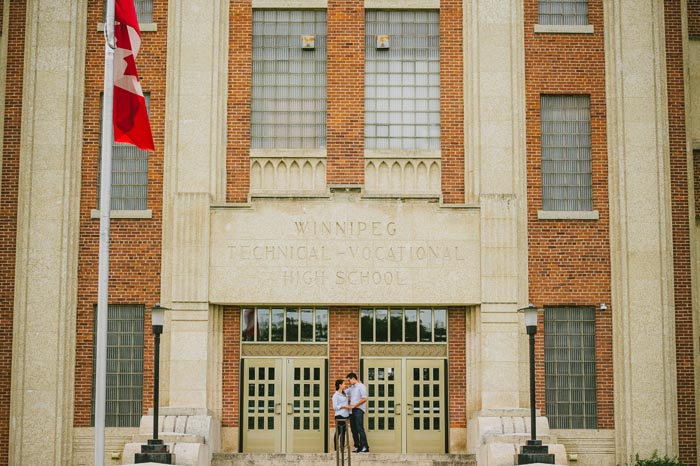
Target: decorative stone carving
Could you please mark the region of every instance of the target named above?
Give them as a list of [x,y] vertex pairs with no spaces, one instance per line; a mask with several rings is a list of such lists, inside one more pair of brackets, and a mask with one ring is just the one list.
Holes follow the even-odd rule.
[[327,357],[328,353],[328,347],[324,344],[243,344],[241,350],[241,356],[246,357],[274,356],[291,357]]
[[277,196],[322,195],[326,193],[326,165],[325,158],[307,157],[283,157],[269,157],[251,158],[251,186],[250,190],[251,196]]
[[447,344],[363,344],[361,347],[361,357],[409,357],[432,358],[447,358]]
[[439,158],[400,158],[369,158],[365,160],[365,195],[371,195],[406,197],[439,197],[441,193],[441,167]]

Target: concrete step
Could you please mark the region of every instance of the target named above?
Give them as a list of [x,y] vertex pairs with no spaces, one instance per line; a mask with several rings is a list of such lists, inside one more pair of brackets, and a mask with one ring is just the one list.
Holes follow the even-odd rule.
[[[332,453],[286,454],[220,453],[213,454],[212,466],[286,466],[292,464],[300,466],[326,466],[336,464],[336,456],[334,452]],[[410,466],[476,466],[476,460],[474,455],[450,454],[405,454],[366,453],[364,454],[352,454],[350,459],[352,465],[365,466],[385,466],[389,465]]]

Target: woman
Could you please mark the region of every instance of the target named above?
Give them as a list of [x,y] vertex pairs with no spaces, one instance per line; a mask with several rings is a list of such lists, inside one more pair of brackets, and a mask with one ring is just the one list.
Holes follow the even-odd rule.
[[345,437],[347,428],[347,424],[350,415],[348,401],[345,391],[347,387],[347,382],[343,379],[336,379],[335,386],[336,391],[332,398],[333,407],[335,415],[337,436],[334,439],[334,445],[337,450],[336,439],[339,435],[340,439],[341,452],[345,445]]

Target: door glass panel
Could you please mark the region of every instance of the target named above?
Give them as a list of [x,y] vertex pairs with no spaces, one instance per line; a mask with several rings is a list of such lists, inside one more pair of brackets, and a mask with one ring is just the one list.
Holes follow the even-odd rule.
[[405,309],[405,342],[415,342],[418,340],[417,321],[417,309]]

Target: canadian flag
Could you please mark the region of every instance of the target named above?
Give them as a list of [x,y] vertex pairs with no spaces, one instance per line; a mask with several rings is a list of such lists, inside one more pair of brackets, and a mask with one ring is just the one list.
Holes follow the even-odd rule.
[[113,113],[114,137],[115,142],[123,142],[132,144],[143,150],[154,150],[154,144],[149,121],[145,99],[140,85],[135,62],[141,44],[140,30],[133,0],[115,0],[115,26],[114,33],[116,40],[116,45],[114,65],[114,109]]

